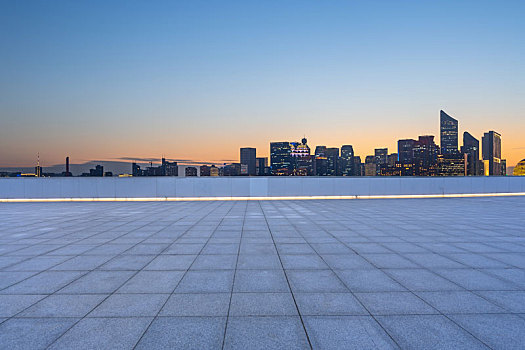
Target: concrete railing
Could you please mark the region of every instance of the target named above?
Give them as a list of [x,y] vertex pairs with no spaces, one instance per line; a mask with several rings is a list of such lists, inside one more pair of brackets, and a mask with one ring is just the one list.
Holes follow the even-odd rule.
[[462,194],[496,194],[525,193],[525,177],[213,177],[183,178],[171,177],[89,178],[76,177],[72,178],[0,178],[0,200],[13,199],[83,199],[92,198],[96,199],[127,198],[171,198],[252,197],[347,197],[351,196],[364,198],[378,196],[412,196],[427,195],[432,196]]

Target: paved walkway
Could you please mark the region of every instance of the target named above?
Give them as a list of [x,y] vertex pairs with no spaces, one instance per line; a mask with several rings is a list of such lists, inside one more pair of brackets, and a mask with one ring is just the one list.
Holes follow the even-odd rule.
[[392,348],[415,349],[523,349],[525,342],[525,198],[504,198],[385,200],[266,201],[257,202],[63,203],[0,204],[0,349],[120,349],[180,348],[185,349],[388,349]]

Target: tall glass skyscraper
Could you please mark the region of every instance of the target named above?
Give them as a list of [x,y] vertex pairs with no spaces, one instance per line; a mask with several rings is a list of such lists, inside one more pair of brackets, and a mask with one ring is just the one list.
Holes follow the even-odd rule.
[[484,162],[484,171],[485,175],[502,175],[501,156],[501,135],[494,131],[485,132],[482,138],[482,155]]
[[341,175],[346,176],[354,176],[354,155],[353,146],[351,145],[343,145],[341,148],[341,154],[340,163]]
[[270,152],[271,170],[273,175],[290,175],[292,171],[292,164],[291,147],[289,142],[271,142],[270,145]]
[[442,154],[454,154],[458,152],[458,121],[450,116],[442,110],[440,112],[440,145]]
[[463,137],[463,145],[461,149],[461,153],[467,154],[467,175],[473,176],[480,175],[479,146],[479,141],[475,138],[468,132],[464,132]]

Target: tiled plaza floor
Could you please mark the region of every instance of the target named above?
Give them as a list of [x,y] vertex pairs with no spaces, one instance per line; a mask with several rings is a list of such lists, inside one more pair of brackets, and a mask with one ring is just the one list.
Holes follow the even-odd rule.
[[0,204],[0,349],[150,349],[154,348],[187,349],[388,349],[392,348],[415,349],[523,349],[525,345],[525,197],[502,198],[374,200],[170,202]]

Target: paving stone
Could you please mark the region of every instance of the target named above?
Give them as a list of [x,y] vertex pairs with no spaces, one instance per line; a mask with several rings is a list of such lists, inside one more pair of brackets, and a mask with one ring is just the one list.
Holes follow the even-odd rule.
[[304,319],[306,329],[308,333],[314,349],[397,349],[396,345],[388,335],[371,316],[306,316]]
[[493,349],[523,349],[523,344],[525,344],[525,320],[516,315],[506,314],[481,314],[479,315],[451,315],[450,317],[457,323]]
[[300,321],[299,317],[281,316],[270,316],[266,317],[230,317],[227,325],[224,349],[280,349],[309,349],[307,338]]
[[139,317],[156,316],[170,295],[164,294],[114,294],[110,296],[88,315],[88,317]]
[[482,313],[499,313],[505,311],[501,308],[481,297],[469,291],[441,291],[439,292],[416,292],[416,294],[439,311],[445,314]]
[[289,292],[289,287],[284,272],[281,270],[237,270],[235,277],[234,288],[234,292]]
[[49,296],[30,307],[20,314],[21,317],[83,317],[93,309],[109,295],[105,294],[83,294],[65,295],[55,294]]
[[84,318],[68,331],[53,344],[49,349],[130,349],[137,343],[148,326],[151,322],[152,318],[135,317],[131,318]]
[[203,294],[175,294],[171,295],[161,311],[159,316],[227,316],[231,297],[230,293],[207,293]]
[[377,316],[376,318],[396,342],[402,349],[488,349],[484,344],[462,329],[444,316],[440,315],[409,315],[405,316]]
[[294,316],[299,315],[293,299],[291,293],[233,293],[231,299],[230,316],[269,316],[273,315],[290,316]]
[[295,293],[294,296],[301,314],[302,315],[318,315],[322,316],[337,315],[368,315],[367,311],[355,297],[352,293],[349,292],[345,293]]
[[188,271],[174,292],[179,293],[214,293],[229,292],[232,290],[234,271],[232,270],[214,270],[208,271]]
[[220,349],[222,345],[226,321],[226,317],[159,317],[153,321],[151,325],[135,349]]
[[11,317],[15,315],[34,304],[46,296],[44,295],[0,295],[0,317]]
[[44,349],[52,343],[78,320],[74,318],[12,318],[0,324],[0,348],[12,350],[19,349]]
[[172,293],[184,275],[184,271],[140,271],[118,289],[118,293]]

